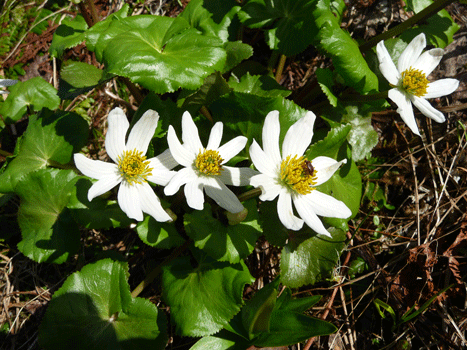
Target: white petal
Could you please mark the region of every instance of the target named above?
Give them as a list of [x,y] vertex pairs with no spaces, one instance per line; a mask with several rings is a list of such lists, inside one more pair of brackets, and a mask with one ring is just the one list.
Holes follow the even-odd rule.
[[223,166],[223,170],[220,175],[219,178],[222,182],[228,185],[239,186],[246,186],[250,184],[251,177],[258,174],[258,172],[250,168],[246,167],[233,167]]
[[222,159],[223,159],[222,164],[224,164],[229,161],[232,157],[236,156],[245,146],[247,142],[247,138],[243,136],[238,136],[226,143],[222,146],[217,149]]
[[435,48],[427,51],[422,54],[412,66],[415,70],[416,69],[420,70],[428,76],[437,66],[442,58],[443,54],[444,54],[444,50],[439,48]]
[[249,149],[250,157],[253,163],[258,170],[262,173],[272,178],[273,177],[277,176],[278,168],[280,165],[280,161],[276,163],[271,159],[269,157],[260,147],[254,139]]
[[255,187],[260,187],[262,193],[259,198],[263,201],[270,201],[276,198],[279,194],[282,189],[282,185],[278,184],[276,180],[269,177],[263,174],[259,174],[252,177],[250,181],[250,184]]
[[431,105],[426,99],[415,96],[413,96],[412,102],[424,115],[430,118],[439,123],[441,123],[445,121],[445,119],[444,114],[433,107]]
[[162,186],[166,186],[170,181],[177,173],[176,171],[172,171],[165,169],[156,169],[154,168],[151,173],[153,174],[149,176],[148,175],[147,180],[151,182]]
[[282,156],[283,160],[287,155],[293,155],[302,156],[310,144],[313,134],[313,128],[316,117],[312,112],[308,111],[305,116],[301,118],[290,127],[287,132],[283,142],[282,149]]
[[88,192],[88,200],[91,201],[98,196],[99,196],[105,193],[110,190],[114,187],[121,183],[122,180],[121,177],[114,175],[106,177],[102,178],[91,186]]
[[0,79],[0,86],[4,87],[11,86],[19,82],[17,81],[19,80],[7,79]]
[[403,72],[415,64],[422,52],[426,45],[425,34],[421,33],[412,40],[407,46],[399,58],[397,67],[399,72]]
[[142,152],[146,154],[147,149],[157,127],[158,122],[159,118],[159,114],[153,110],[147,110],[134,126],[130,132],[126,146],[127,150],[131,150],[135,149]]
[[222,137],[223,131],[223,126],[222,122],[217,122],[212,128],[210,134],[208,142],[206,149],[211,150],[216,150],[219,148]]
[[[232,213],[237,213],[241,212],[244,208],[240,201],[238,200],[237,196],[220,181],[214,178],[209,178],[208,183],[205,183],[204,189],[207,195],[215,201],[219,206]],[[216,185],[213,184],[216,183]]]
[[397,89],[392,89],[388,91],[388,96],[398,107],[397,111],[400,115],[402,119],[412,131],[415,134],[420,136],[418,128],[414,115],[411,101],[407,97],[404,93],[401,92]]
[[303,220],[295,216],[293,212],[292,203],[292,198],[287,189],[283,188],[279,194],[277,205],[278,215],[280,220],[285,227],[292,230],[297,231],[303,227]]
[[325,236],[332,237],[316,214],[312,209],[308,202],[304,200],[305,196],[301,195],[294,196],[294,203],[298,213],[304,219],[306,224],[317,233],[325,235]]
[[157,156],[148,160],[151,162],[151,167],[156,167],[158,168],[163,167],[169,170],[170,170],[174,168],[179,164],[173,157],[170,151],[170,149],[166,149],[166,150]]
[[142,186],[138,184],[130,185],[126,182],[122,182],[119,188],[118,195],[118,203],[121,209],[126,213],[128,217],[139,221],[143,221],[143,212],[142,214],[140,199],[138,186]]
[[142,211],[150,215],[157,221],[162,222],[171,221],[172,219],[162,207],[159,199],[156,195],[153,190],[148,183],[144,182],[142,186],[138,186],[140,202]]
[[316,187],[323,183],[329,180],[332,176],[339,168],[343,164],[347,164],[347,159],[343,159],[342,161],[337,161],[331,158],[323,156],[314,158],[311,162],[313,167],[316,169],[317,180]]
[[198,177],[190,182],[186,183],[184,190],[185,195],[188,205],[192,208],[198,210],[202,210],[204,206],[204,199],[203,188],[204,186]]
[[189,182],[193,181],[197,181],[197,176],[191,168],[184,168],[180,170],[172,177],[172,178],[168,184],[164,189],[164,193],[167,195],[172,195],[176,193],[179,189],[182,186]]
[[196,157],[195,153],[191,150],[189,150],[182,145],[176,135],[175,131],[170,124],[168,131],[167,141],[169,146],[170,151],[174,159],[180,164],[186,167],[191,167]]
[[315,190],[310,193],[306,195],[301,196],[300,201],[306,202],[307,207],[308,205],[314,213],[321,216],[327,217],[347,219],[352,215],[352,213],[345,203],[319,191]]
[[442,79],[432,82],[430,82],[427,89],[427,93],[422,97],[426,99],[435,98],[451,94],[453,92],[458,88],[459,84],[459,80],[455,79],[448,78],[446,79]]
[[262,142],[264,151],[268,156],[275,164],[279,164],[281,161],[279,142],[280,131],[279,112],[277,111],[272,111],[268,113],[265,119],[262,131]]
[[182,117],[182,140],[184,144],[190,151],[194,152],[198,152],[204,149],[199,137],[198,130],[189,112],[185,111]]
[[393,85],[398,85],[401,76],[390,56],[384,44],[384,41],[380,41],[377,45],[376,50],[378,58],[379,64],[379,68],[381,72],[388,82]]
[[105,144],[106,151],[110,158],[116,163],[118,162],[117,157],[121,155],[125,149],[125,138],[129,125],[127,118],[122,109],[116,107],[109,113],[108,118],[108,130],[106,135]]
[[74,161],[77,168],[82,173],[86,176],[96,179],[100,179],[106,177],[118,175],[118,168],[116,164],[112,163],[105,162],[98,160],[93,160],[86,157],[83,154],[77,153],[74,156]]

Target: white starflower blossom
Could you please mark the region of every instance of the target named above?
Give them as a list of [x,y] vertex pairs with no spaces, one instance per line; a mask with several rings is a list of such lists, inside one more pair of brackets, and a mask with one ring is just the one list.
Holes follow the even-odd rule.
[[[347,218],[351,216],[351,211],[343,202],[316,190],[315,187],[329,180],[342,164],[346,164],[346,159],[339,162],[329,157],[319,156],[310,161],[304,157],[304,153],[311,142],[314,122],[316,117],[312,112],[308,112],[288,129],[282,145],[282,152],[280,152],[279,144],[280,124],[278,111],[272,111],[266,116],[262,132],[263,150],[254,139],[250,149],[250,156],[253,163],[260,173],[252,177],[250,181],[252,186],[261,188],[262,192],[259,198],[264,201],[274,200],[278,195],[277,209],[279,218],[285,227],[292,230],[298,230],[302,228],[304,222],[317,233],[332,237],[317,215],[328,217]],[[295,216],[292,205],[292,201],[297,212],[300,217]]]
[[380,71],[393,88],[388,92],[388,96],[398,107],[397,111],[403,120],[415,134],[420,135],[414,116],[412,105],[413,104],[426,116],[439,123],[446,121],[443,113],[431,106],[427,99],[441,97],[452,93],[458,88],[459,80],[448,78],[430,82],[427,78],[439,63],[445,51],[440,48],[435,48],[422,53],[426,45],[426,40],[425,36],[422,32],[412,40],[407,46],[399,58],[397,66],[394,64],[385,46],[383,41],[378,42],[376,50],[379,62]]
[[[0,79],[0,87],[6,87],[11,86],[17,83],[18,81],[19,80],[7,79]],[[0,94],[5,94],[9,92],[5,90],[0,90]]]
[[146,111],[133,127],[125,143],[125,137],[129,128],[129,123],[122,109],[117,107],[108,114],[108,129],[105,141],[105,146],[107,153],[114,163],[109,163],[97,160],[92,160],[79,153],[73,155],[76,166],[84,175],[99,180],[88,190],[88,197],[89,201],[119,185],[117,201],[121,209],[131,218],[142,221],[144,212],[150,215],[160,222],[164,222],[172,220],[161,205],[160,201],[147,181],[165,186],[176,173],[170,170],[178,165],[167,150],[155,158],[146,159],[145,153],[156,129],[159,117],[158,113],[152,110]]
[[218,122],[212,127],[207,146],[203,146],[199,137],[198,130],[189,112],[185,112],[182,117],[182,144],[178,138],[173,127],[169,126],[167,139],[170,151],[177,162],[183,166],[171,180],[164,190],[166,195],[173,195],[185,184],[184,191],[187,202],[190,207],[197,210],[202,210],[204,206],[204,196],[203,191],[221,207],[232,213],[240,213],[244,208],[236,196],[226,185],[245,186],[249,184],[249,180],[256,172],[249,168],[240,168],[227,166],[224,164],[240,152],[245,146],[247,142],[247,137],[239,136],[220,146],[223,130],[223,122]]

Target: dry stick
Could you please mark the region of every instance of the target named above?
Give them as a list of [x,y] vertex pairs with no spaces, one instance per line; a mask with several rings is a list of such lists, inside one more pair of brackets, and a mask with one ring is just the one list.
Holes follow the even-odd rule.
[[418,181],[415,166],[415,158],[414,158],[412,150],[410,148],[409,143],[407,139],[401,130],[396,122],[394,122],[399,132],[406,142],[411,162],[414,177],[415,195],[415,203],[417,218],[417,242],[419,246],[421,243],[420,223],[419,196],[418,185]]
[[[330,299],[328,305],[325,309],[324,313],[323,314],[320,318],[323,320],[325,320],[331,309],[338,290],[340,289],[337,285],[334,289]],[[309,350],[314,341],[315,341],[316,337],[311,337],[308,341],[303,350]],[[350,259],[351,253],[352,252],[348,251],[344,262],[342,266],[347,267],[349,263]]]
[[192,242],[191,240],[187,240],[182,246],[176,248],[163,262],[153,269],[137,287],[132,291],[131,296],[135,298],[143,291],[145,287],[152,283],[153,281],[159,274],[162,270],[162,267],[180,255],[184,251],[187,249]]

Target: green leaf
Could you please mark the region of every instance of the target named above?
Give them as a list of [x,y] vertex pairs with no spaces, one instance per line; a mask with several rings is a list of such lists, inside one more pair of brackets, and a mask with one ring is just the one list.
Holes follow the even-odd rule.
[[[180,16],[187,20],[190,26],[197,29],[205,35],[216,36],[226,43],[229,37],[235,35],[238,29],[238,25],[232,30],[230,27],[235,14],[239,11],[240,7],[236,1],[232,0],[225,0],[221,1],[215,0],[191,0],[183,11]],[[229,34],[229,28],[232,33],[234,34]]]
[[[421,33],[425,34],[427,39],[427,43],[431,43],[437,47],[443,48],[453,41],[453,35],[459,30],[460,26],[456,23],[453,20],[447,11],[443,9],[436,14],[427,19],[425,23],[419,25],[418,27],[409,29],[400,35],[400,38],[407,42],[409,42],[416,36]],[[407,0],[407,6],[417,14],[434,2],[431,0]]]
[[182,109],[191,111],[195,115],[202,106],[206,106],[219,98],[219,97],[228,93],[232,90],[219,72],[215,72],[206,78],[203,84],[197,91],[190,95],[186,97],[182,105]]
[[200,336],[211,335],[223,328],[234,315],[240,311],[244,285],[250,283],[254,280],[243,262],[233,265],[214,262],[203,262],[197,267],[193,269],[187,256],[173,260],[170,265],[165,267],[162,280],[164,293],[163,294],[171,310],[171,315],[175,323],[178,334],[185,336]]
[[164,223],[158,222],[153,218],[151,216],[147,215],[142,222],[139,222],[136,228],[136,230],[141,240],[146,244],[153,247],[160,249],[169,249],[175,247],[181,246],[185,241],[180,235],[177,231],[176,226],[172,223]]
[[239,13],[239,17],[243,24],[251,28],[267,28],[267,32],[266,36],[269,47],[273,50],[277,50],[288,57],[299,53],[305,50],[307,46],[311,44],[315,34],[309,29],[312,24],[312,4],[314,0],[250,0],[244,5]]
[[103,20],[93,25],[85,34],[86,38],[86,45],[89,50],[96,53],[96,57],[101,62],[103,46],[98,44],[101,38],[101,36],[105,38],[108,34],[108,29],[110,25],[114,22],[118,22],[126,17],[129,9],[129,4],[125,3],[119,11],[113,13]]
[[187,233],[194,241],[195,246],[201,249],[212,257],[219,261],[228,261],[231,263],[237,263],[248,256],[253,250],[257,240],[261,234],[261,230],[257,221],[256,203],[253,199],[243,204],[248,211],[248,215],[243,222],[232,226],[221,223],[218,219],[213,218],[210,205],[206,203],[203,211],[195,211],[190,214],[185,214],[185,228]]
[[67,61],[63,63],[60,73],[60,78],[58,94],[62,99],[71,99],[90,90],[103,82],[110,77],[105,77],[103,71],[92,65],[82,62]]
[[239,79],[234,76],[230,77],[229,84],[236,92],[248,93],[258,96],[269,97],[277,97],[281,96],[285,98],[291,94],[291,91],[281,86],[273,77],[266,75],[252,75],[248,72]]
[[237,335],[224,330],[221,330],[220,332],[214,335],[205,337],[201,339],[192,346],[189,350],[204,350],[208,349],[217,350],[243,350],[248,349],[250,343],[245,339]]
[[292,293],[290,288],[285,288],[280,296],[277,300],[275,307],[275,310],[288,311],[296,312],[297,313],[301,313],[307,310],[317,303],[321,299],[321,295],[316,295],[307,297],[292,299]]
[[10,93],[5,102],[1,105],[0,113],[7,124],[15,123],[26,113],[29,107],[31,111],[39,111],[45,107],[53,110],[59,108],[60,99],[57,95],[57,90],[50,84],[40,77],[36,77],[26,81],[18,83],[9,87]]
[[180,17],[176,19],[167,17],[147,16],[135,16],[112,23],[108,29],[108,37],[104,43],[98,43],[105,45],[102,56],[107,72],[126,77],[157,93],[172,92],[180,88],[197,89],[203,84],[205,78],[216,70],[220,70],[224,67],[226,56],[222,41],[215,37],[201,35],[196,29],[191,28],[187,29],[188,23]]
[[81,15],[77,15],[74,19],[69,19],[67,18],[63,20],[62,24],[58,27],[53,36],[52,42],[49,49],[50,56],[53,57],[61,58],[65,50],[76,46],[81,43],[85,41],[85,33],[88,27],[86,22]]
[[104,229],[129,226],[133,221],[121,210],[116,201],[108,201],[100,197],[94,198],[90,203],[86,197],[93,182],[87,178],[80,178],[76,183],[71,194],[67,207],[76,222],[89,229]]
[[17,157],[10,162],[5,172],[0,177],[0,192],[13,192],[16,185],[24,175],[36,170],[45,168],[51,163],[56,162],[62,164],[68,163],[71,159],[73,154],[81,149],[85,144],[87,140],[88,126],[82,117],[72,112],[61,112],[53,113],[49,111],[44,110],[35,118],[31,118],[27,129],[23,136],[19,149]]
[[288,242],[282,250],[280,267],[281,273],[281,282],[291,288],[297,288],[309,284],[313,284],[328,276],[337,262],[342,250],[345,246],[345,235],[343,231],[331,227],[327,229],[331,233],[332,238],[315,235],[311,237],[307,234],[298,234],[290,237]]
[[132,298],[127,280],[127,274],[128,268],[125,264],[107,259],[86,266],[80,271],[72,274],[55,294],[50,302],[39,330],[39,344],[47,350],[75,349],[80,350],[110,350],[119,349],[126,350],[147,348],[157,350],[164,349],[167,341],[167,323],[164,313],[158,311],[155,305],[142,298]]
[[45,262],[62,263],[78,250],[80,234],[78,228],[70,214],[65,208],[77,177],[71,170],[41,169],[27,175],[16,187],[16,191],[21,200],[18,215],[18,220],[23,240],[18,244],[18,248],[24,255],[37,262]]
[[247,59],[253,55],[253,49],[250,45],[243,43],[240,41],[236,41],[234,42],[226,42],[224,45],[224,49],[227,54],[226,62],[224,68],[222,69],[222,73],[228,72],[237,66],[241,62],[246,59]]
[[263,332],[268,332],[270,327],[270,318],[275,306],[278,293],[277,288],[279,284],[279,279],[276,280],[266,285],[258,291],[255,294],[245,305],[242,309],[241,314],[243,327],[247,330],[249,338],[252,339],[257,334]]
[[378,81],[376,76],[368,66],[359,49],[358,45],[351,37],[348,32],[342,29],[338,20],[332,12],[330,5],[330,0],[313,0],[312,22],[312,26],[308,28],[309,32],[313,34],[318,47],[325,52],[328,57],[332,59],[333,64],[336,70],[343,78],[347,86],[352,87],[362,94],[378,89]]
[[378,135],[371,123],[371,112],[367,112],[363,116],[357,106],[346,106],[345,110],[346,112],[342,118],[342,123],[350,123],[352,128],[347,137],[348,142],[352,148],[352,160],[357,162],[368,156],[378,142]]
[[300,314],[287,311],[276,311],[271,315],[270,331],[266,333],[263,333],[253,340],[252,343],[258,347],[274,347],[290,345],[302,342],[312,337],[333,334],[337,329],[335,326],[328,322]]
[[332,88],[334,84],[334,79],[332,71],[328,69],[317,68],[316,72],[316,76],[321,89],[328,99],[330,104],[334,107],[338,106],[337,105],[337,97],[333,94],[332,89]]

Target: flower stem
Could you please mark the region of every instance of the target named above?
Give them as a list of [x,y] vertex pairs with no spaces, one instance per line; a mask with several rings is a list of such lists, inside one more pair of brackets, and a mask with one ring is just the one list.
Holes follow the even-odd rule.
[[13,153],[11,153],[7,151],[0,149],[0,155],[6,157],[13,156]]
[[127,87],[139,105],[142,103],[143,99],[144,99],[139,90],[128,78],[124,77],[120,77],[121,79]]
[[359,46],[361,52],[367,51],[381,41],[398,35],[402,33],[414,25],[420,22],[424,21],[438,12],[451,3],[455,2],[455,0],[437,0],[427,7],[407,20],[393,28],[375,37]]
[[200,113],[204,116],[212,123],[214,123],[212,116],[208,109],[203,105],[200,109]]
[[134,298],[138,296],[144,289],[146,287],[153,282],[153,281],[161,272],[163,266],[168,264],[171,261],[177,257],[184,251],[187,249],[192,242],[190,239],[181,246],[177,248],[160,264],[154,268],[136,288],[132,291],[131,296]]
[[242,202],[248,200],[248,199],[256,197],[260,195],[262,191],[260,188],[257,188],[250,190],[239,195],[238,198],[240,202]]
[[94,23],[93,20],[87,11],[87,9],[84,3],[83,2],[79,2],[78,5],[79,10],[84,19],[90,29],[92,27]]
[[280,82],[282,75],[282,74],[286,60],[287,57],[286,56],[282,54],[281,56],[276,70],[275,79],[277,83],[281,83]]
[[94,1],[95,0],[86,0],[86,2],[90,10],[91,16],[94,24],[100,21],[100,19],[95,6]]

